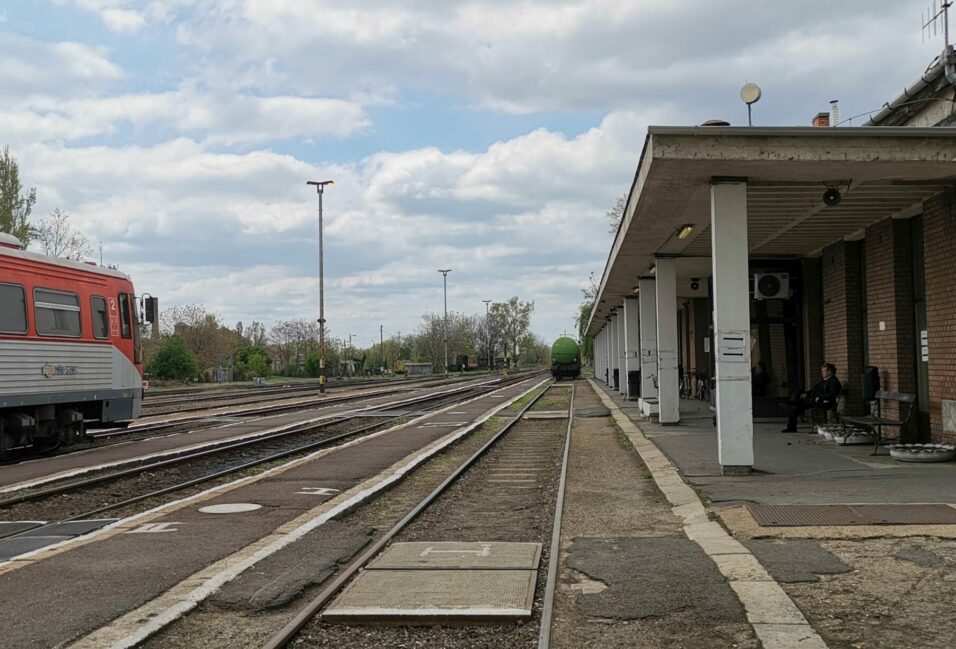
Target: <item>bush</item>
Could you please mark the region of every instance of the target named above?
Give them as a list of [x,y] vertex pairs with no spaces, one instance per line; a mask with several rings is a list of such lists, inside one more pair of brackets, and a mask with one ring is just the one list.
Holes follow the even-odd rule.
[[272,361],[265,350],[260,347],[247,347],[238,351],[236,358],[236,367],[235,369],[238,379],[250,379],[253,377],[267,377],[271,375],[272,371],[271,365]]
[[172,336],[163,340],[155,356],[146,367],[146,372],[162,380],[185,380],[195,378],[197,371],[197,365],[194,357],[179,337]]

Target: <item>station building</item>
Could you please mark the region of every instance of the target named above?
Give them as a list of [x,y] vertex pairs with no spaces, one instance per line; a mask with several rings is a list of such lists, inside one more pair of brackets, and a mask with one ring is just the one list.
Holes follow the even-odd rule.
[[915,408],[902,435],[910,441],[956,441],[956,125],[956,55],[950,47],[920,79],[861,126],[830,126],[829,113],[819,113],[807,127],[649,127],[621,223],[604,270],[587,334],[593,338],[595,376],[630,399],[638,399],[643,413],[667,425],[680,423],[682,388],[706,399],[712,386],[719,461],[725,473],[746,473],[754,466],[754,419],[785,416],[787,396],[817,383],[823,362],[836,364],[844,389],[841,408],[846,415],[861,414],[870,406],[864,399],[863,368],[879,375],[880,389],[916,395]]

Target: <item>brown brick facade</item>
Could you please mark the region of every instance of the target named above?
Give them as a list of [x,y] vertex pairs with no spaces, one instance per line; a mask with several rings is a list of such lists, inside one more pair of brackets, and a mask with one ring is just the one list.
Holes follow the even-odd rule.
[[950,442],[956,441],[956,433],[944,431],[942,412],[942,400],[956,400],[956,200],[953,187],[947,192],[926,202],[923,215],[926,293],[927,327],[929,339],[929,384],[931,433],[935,440],[944,439]]
[[802,315],[804,350],[804,386],[811,386],[818,380],[819,368],[825,360],[823,333],[822,261],[821,258],[808,258],[801,261],[802,271]]
[[[865,242],[867,314],[868,364],[879,368],[881,389],[899,392],[914,393],[916,389],[915,362],[915,320],[913,306],[913,257],[910,222],[905,220],[886,219],[867,228]],[[899,416],[895,404],[887,404],[884,414],[891,417]],[[916,423],[914,418],[904,434],[911,440]]]
[[863,247],[861,241],[840,241],[824,248],[822,257],[824,351],[827,361],[837,365],[839,377],[844,386],[844,412],[851,415],[862,414],[863,406],[860,377],[863,365],[863,330],[862,259]]

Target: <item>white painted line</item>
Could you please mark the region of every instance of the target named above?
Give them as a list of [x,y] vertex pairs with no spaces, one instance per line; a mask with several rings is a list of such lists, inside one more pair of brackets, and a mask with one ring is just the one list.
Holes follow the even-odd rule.
[[[528,392],[546,383],[546,379],[536,385],[488,411],[467,427],[450,433],[404,463],[395,465],[385,471],[282,526],[271,534],[187,578],[155,599],[128,613],[70,645],[71,649],[126,649],[135,646],[194,608],[202,601],[243,572],[260,561],[272,555],[333,518],[364,501],[379,491],[399,480],[416,466],[466,435]],[[375,434],[376,436],[401,427],[397,426]],[[371,438],[365,437],[350,444]]]
[[[614,422],[626,435],[641,457],[659,488],[672,506],[672,512],[682,519],[685,534],[705,551],[728,581],[744,607],[748,620],[765,649],[826,649],[826,645],[779,584],[770,577],[749,550],[726,532],[718,523],[710,521],[700,500],[667,457],[643,433],[593,379],[587,380],[604,404],[611,412]],[[755,575],[758,579],[745,579],[749,575]],[[762,570],[768,580],[760,579]],[[727,557],[740,557],[734,561]]]

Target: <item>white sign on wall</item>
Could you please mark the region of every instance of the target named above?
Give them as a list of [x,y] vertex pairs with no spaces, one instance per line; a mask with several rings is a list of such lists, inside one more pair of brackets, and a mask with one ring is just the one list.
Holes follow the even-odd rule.
[[729,362],[738,362],[743,363],[748,361],[746,346],[747,333],[744,331],[726,331],[719,332],[718,351],[718,360]]

